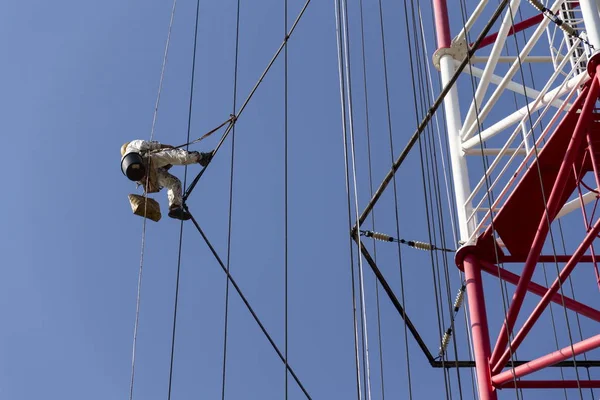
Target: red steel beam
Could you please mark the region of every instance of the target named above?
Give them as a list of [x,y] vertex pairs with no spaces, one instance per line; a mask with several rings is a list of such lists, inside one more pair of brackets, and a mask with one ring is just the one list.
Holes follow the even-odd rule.
[[474,256],[469,254],[463,259],[463,265],[465,276],[470,318],[471,322],[472,341],[474,350],[477,377],[479,392],[479,398],[482,400],[497,400],[497,395],[492,385],[489,360],[491,352],[488,326],[480,267],[477,260]]
[[520,388],[521,389],[575,389],[580,388],[584,389],[593,388],[600,388],[600,380],[558,380],[554,381],[540,380],[520,380],[518,381],[510,381],[503,384],[504,385],[497,386],[498,389]]
[[[542,21],[545,16],[541,13],[537,15],[524,20],[518,23],[513,25],[509,31],[507,36],[510,36],[536,25]],[[495,42],[498,35],[498,33],[494,33],[484,38],[480,44],[478,49],[485,47]],[[578,1],[571,4],[571,9],[573,9],[579,5]],[[473,43],[469,44],[472,48]]]
[[600,218],[598,220],[574,253],[571,261],[567,263],[557,278],[546,292],[533,311],[527,319],[520,330],[515,336],[510,347],[506,349],[500,358],[497,363],[492,363],[493,367],[492,372],[497,373],[503,368],[510,357],[511,351],[515,352],[539,318],[551,300],[557,293],[563,282],[565,282],[569,275],[578,263],[578,257],[582,255],[592,243],[600,232]]
[[[600,311],[577,301],[571,298],[556,293],[551,297],[551,301],[562,306],[564,301],[564,306],[569,309],[595,321],[600,322]],[[519,275],[513,273],[506,269],[501,268],[491,263],[481,260],[480,264],[483,271],[508,282],[516,285],[520,279]],[[534,282],[530,282],[526,289],[530,292],[543,297],[549,290],[547,287],[540,285]]]
[[590,338],[559,350],[547,355],[531,361],[515,368],[496,375],[492,376],[492,381],[494,385],[501,386],[510,382],[514,383],[514,380],[530,374],[537,371],[585,352],[590,351],[600,346],[600,335],[597,335]]
[[[572,255],[541,255],[538,260],[538,262],[545,262],[552,263],[557,262],[562,263],[567,262],[571,259]],[[526,260],[524,257],[507,255],[507,256],[502,257],[502,262],[510,263],[525,262]],[[584,255],[579,262],[582,263],[592,263],[595,261],[591,255]]]
[[[564,187],[581,146],[582,141],[591,121],[595,104],[600,90],[597,74],[595,74],[580,114],[572,136],[561,165],[547,203],[547,216],[545,212],[540,219],[539,225],[524,266],[505,320],[501,327],[491,359],[491,365],[497,364],[508,343],[508,332],[512,332],[527,291],[527,286],[531,280],[547,235],[549,230],[549,222],[555,218],[561,205],[560,201]],[[578,110],[572,109],[568,113],[577,113]],[[596,72],[600,71],[600,67],[596,67]]]
[[[513,35],[535,25],[539,24],[544,18],[544,14],[539,14],[535,16],[513,25],[508,32],[507,36]],[[479,45],[478,49],[485,47],[495,42],[499,33],[495,33],[485,37]],[[472,46],[473,44],[469,45]]]

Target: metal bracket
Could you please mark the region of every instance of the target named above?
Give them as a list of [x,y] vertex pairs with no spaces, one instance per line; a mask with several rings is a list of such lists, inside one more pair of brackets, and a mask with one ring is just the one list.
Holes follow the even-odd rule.
[[437,70],[440,70],[440,59],[445,55],[450,55],[456,60],[463,60],[467,56],[468,48],[466,42],[463,38],[459,40],[454,39],[451,44],[450,48],[440,48],[435,51],[432,57],[433,64]]

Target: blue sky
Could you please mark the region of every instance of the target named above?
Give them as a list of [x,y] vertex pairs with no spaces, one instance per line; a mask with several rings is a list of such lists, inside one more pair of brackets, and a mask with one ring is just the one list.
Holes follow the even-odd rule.
[[[38,1],[4,3],[0,18],[3,55],[0,129],[3,133],[5,189],[1,205],[0,251],[3,255],[0,289],[0,397],[15,400],[128,398],[142,220],[131,214],[126,194],[140,192],[119,171],[119,147],[129,139],[148,139],[172,2],[107,1],[96,4],[63,0],[51,3]],[[349,247],[333,1],[313,1],[289,43],[289,361],[313,398],[354,398],[355,390]],[[283,58],[279,59],[253,98],[236,126],[231,255],[231,272],[280,348],[284,340],[284,207]],[[220,398],[225,276],[190,222],[184,228],[172,399]],[[166,217],[158,223],[148,222],[137,354],[134,398],[150,400],[167,397],[179,223]],[[232,113],[235,0],[201,3],[199,36],[191,135],[194,139],[221,123]],[[281,399],[284,392],[284,368],[236,294],[231,291],[226,398]],[[154,139],[177,146],[186,140],[195,1],[179,0]],[[245,99],[283,38],[283,2],[266,1],[242,2],[237,105]],[[416,127],[401,5],[384,2],[386,30],[391,46],[388,52],[395,152],[402,148]],[[231,152],[231,135],[189,199],[189,206],[222,258],[226,260]],[[368,63],[374,182],[379,182],[390,166],[376,2],[365,2]],[[436,351],[438,336],[429,254],[403,249],[407,308],[432,351]],[[382,294],[381,305],[386,395],[408,398],[403,325],[389,301]],[[418,152],[412,153],[398,175],[401,235],[407,239],[428,240]],[[431,370],[411,338],[409,342],[414,399],[445,394],[442,372]],[[380,392],[373,274],[365,270],[374,399]],[[360,209],[368,200],[364,109],[356,109]],[[387,190],[376,210],[379,231],[395,233],[392,191]],[[384,272],[399,294],[396,247],[377,246]],[[290,0],[290,25],[304,3]],[[465,399],[472,397],[469,374],[462,372]],[[219,140],[217,134],[193,149],[208,150]],[[451,263],[452,297],[461,283]],[[290,378],[290,398],[304,398]],[[166,215],[166,193],[155,194]],[[351,5],[352,24],[357,22],[356,4]],[[171,170],[183,178],[183,167]],[[354,95],[364,96],[358,84]]]

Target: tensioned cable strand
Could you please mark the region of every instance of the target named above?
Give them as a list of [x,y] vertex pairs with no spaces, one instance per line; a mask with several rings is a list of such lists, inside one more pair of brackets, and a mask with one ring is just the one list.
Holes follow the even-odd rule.
[[[373,175],[372,170],[371,147],[370,121],[369,112],[367,72],[365,49],[364,18],[364,9],[363,0],[359,0],[360,16],[361,44],[361,49],[363,84],[365,108],[365,128],[367,143],[368,169],[370,196],[373,196]],[[385,398],[384,369],[383,364],[383,350],[381,330],[381,317],[379,295],[379,282],[375,280],[376,309],[377,323],[378,349],[380,375],[381,395],[382,400],[386,399]],[[377,260],[377,246],[375,240],[373,243],[373,258],[376,263]],[[375,230],[375,212],[371,212],[371,225],[373,230]]]
[[[438,143],[442,170],[449,209],[449,213],[453,238],[453,243],[457,244],[457,228],[455,223],[453,210],[450,208],[452,203],[450,193],[450,188],[443,149],[439,120],[436,113],[435,120],[435,130]],[[426,37],[420,4],[418,9],[419,17],[419,28],[423,45],[423,59],[427,78],[426,85],[429,90],[426,94],[427,96],[427,103],[430,103],[434,95],[432,73],[425,56],[428,54]],[[442,202],[439,190],[440,185],[439,180],[439,173],[434,168],[438,191],[438,208],[440,224],[441,243],[445,246],[445,231]],[[444,270],[447,292],[447,296],[451,295],[449,291],[451,283],[449,273],[449,265],[447,257],[443,257]],[[455,325],[454,318],[451,318],[451,324],[450,328],[454,334],[453,339],[455,360],[459,359],[456,336],[457,330]],[[434,141],[432,137],[431,150],[434,165],[439,166]],[[457,367],[457,379],[459,382],[459,390],[462,391],[460,374]],[[461,282],[465,281],[459,269],[458,275]],[[451,298],[448,297],[450,308],[453,304]],[[474,377],[471,370],[471,378],[474,382]],[[467,328],[467,336],[469,332]],[[472,394],[475,395],[475,390]]]
[[[438,242],[436,238],[439,233],[440,246],[446,246],[446,227],[443,214],[444,210],[442,196],[442,186],[440,182],[440,177],[438,155],[436,149],[435,136],[441,141],[439,129],[438,117],[436,114],[435,119],[436,124],[430,124],[427,135],[425,135],[426,158],[430,160],[433,179],[432,186],[433,190],[432,211],[432,219],[437,222],[437,234],[435,227],[431,230],[434,234],[434,242]],[[413,11],[413,29],[421,35],[416,34],[417,52],[420,57],[418,62],[422,74],[421,85],[422,109],[426,110],[426,104],[430,104],[434,97],[432,79],[427,54],[426,36],[424,31],[420,4],[417,2],[417,9]],[[452,332],[456,333],[455,318],[457,304],[452,296],[451,289],[449,258],[438,252],[435,256],[435,267],[437,271],[440,299],[442,299],[442,275],[440,271],[440,262],[443,266],[447,308]],[[456,368],[456,380],[460,399],[464,398],[460,368]],[[452,338],[454,353],[454,360],[459,360],[457,337],[455,333]],[[442,161],[442,170],[445,176],[445,165],[442,152],[440,153]],[[449,372],[448,377],[451,396],[452,394],[452,380]],[[451,221],[453,223],[452,213],[450,211]],[[459,274],[461,285],[463,281]],[[457,306],[460,308],[460,301]],[[445,183],[447,189],[447,179]]]
[[[344,79],[343,54],[341,16],[342,9],[341,0],[334,0],[335,12],[337,53],[338,61],[338,70],[340,94],[340,102],[342,122],[342,133],[344,157],[344,167],[347,203],[348,223],[349,230],[352,225],[352,217],[350,195],[350,185],[347,148],[346,111],[346,106],[344,98]],[[355,375],[356,379],[357,399],[362,400],[360,369],[360,361],[358,345],[358,330],[356,312],[356,297],[353,247],[351,237],[349,245],[351,283],[351,294],[353,318],[354,349],[355,355]]]
[[[248,104],[281,52],[288,41],[305,12],[311,0],[307,0],[282,43],[270,61],[257,82],[238,111],[233,117],[230,123],[217,145],[213,151],[213,155],[216,154],[233,128],[235,122],[240,116]],[[186,190],[184,197],[185,201],[207,169],[208,165],[204,167]]]
[[[269,342],[279,357],[281,361],[285,363],[285,358],[281,351],[272,338],[261,321],[236,282],[227,270],[225,265],[204,232],[201,228],[193,215],[191,215],[191,220],[195,227],[202,237],[221,268],[226,274],[228,279],[238,294],[240,298],[254,319],[266,338]],[[287,369],[307,398],[310,400],[311,397],[288,362]],[[189,212],[188,206],[184,205],[184,208]]]
[[[147,193],[144,191],[144,216],[143,220],[139,268],[138,273],[138,280],[136,294],[136,305],[132,349],[131,372],[129,394],[129,400],[133,400],[133,394],[135,374],[135,368],[137,344],[137,338],[139,326],[139,321],[141,302],[141,292],[143,273],[147,217],[146,219],[147,207]],[[170,44],[170,40],[176,7],[177,0],[174,0],[173,2],[164,53],[162,63],[157,96],[153,113],[150,136],[150,142],[154,137],[155,127],[160,101],[166,66]],[[148,184],[148,176],[146,182]]]
[[[433,133],[432,124],[428,124],[424,135],[419,140],[419,153],[427,229],[429,241],[437,244],[436,218],[435,220],[436,205],[434,198],[436,191],[436,186],[432,182],[431,176],[437,177],[434,161],[429,155]],[[410,39],[408,48],[411,61],[411,76],[416,70],[416,79],[413,79],[413,95],[415,106],[415,115],[418,121],[420,112],[425,112],[427,104],[432,101],[428,97],[428,92],[424,87],[428,82],[425,78],[424,65],[428,63],[420,38],[415,15],[415,4],[411,0],[411,17],[414,46],[414,57]],[[442,284],[440,276],[439,259],[438,254],[431,252],[430,257],[434,295],[435,299],[438,324],[438,332],[441,346],[443,345],[444,329],[445,324],[442,289]],[[447,398],[452,399],[452,386],[449,369],[444,369],[444,380]],[[444,366],[446,361],[443,356],[440,360]],[[460,397],[462,400],[462,391],[459,384]],[[408,16],[406,21],[408,29]],[[459,369],[455,370],[459,375]]]
[[[284,50],[284,347],[285,369],[284,371],[285,377],[284,381],[285,385],[285,399],[288,400],[289,390],[289,382],[287,369],[288,367],[288,319],[289,315],[288,302],[288,267],[288,210],[288,47],[286,42]],[[288,27],[288,0],[284,0],[284,34],[287,35]]]
[[[345,51],[344,56],[346,87],[346,95],[348,106],[348,128],[350,144],[350,156],[352,176],[353,197],[354,203],[355,217],[358,221],[359,203],[357,189],[357,173],[355,149],[354,120],[352,86],[352,80],[350,60],[350,52],[348,18],[347,1],[343,0],[343,9],[341,10],[342,22],[342,38]],[[366,306],[366,302],[364,290],[364,278],[362,257],[357,257],[358,269],[359,296],[361,316],[361,331],[362,343],[364,382],[365,396],[367,400],[371,400],[370,364]],[[357,240],[360,248],[361,235],[357,235]]]
[[176,8],[177,0],[173,1],[168,31],[163,58],[160,76],[159,83],[158,91],[153,114],[153,118],[151,128],[150,140],[152,141],[154,137],[155,128],[158,111],[164,79],[165,72],[169,49],[172,29]]
[[[235,145],[235,126],[232,126],[231,156],[230,173],[229,208],[228,224],[227,247],[227,272],[230,272],[231,240],[232,224],[233,202],[234,163]],[[224,325],[223,349],[222,376],[221,399],[225,400],[226,376],[227,353],[229,318],[229,279],[226,279],[225,296]],[[238,0],[236,12],[236,30],[235,49],[234,68],[233,97],[232,112],[235,113],[237,98],[238,65],[239,47],[240,15],[240,0]]]
[[[168,400],[171,400],[173,375],[174,359],[176,336],[177,317],[181,268],[181,261],[183,237],[183,219],[180,223],[177,266],[173,319],[170,355],[170,362],[168,388]],[[200,0],[197,0],[196,5],[195,25],[192,58],[188,115],[187,128],[187,135],[186,142],[190,142],[192,117],[194,94],[197,48],[200,5]],[[184,176],[183,187],[185,187],[187,180],[187,171],[188,167],[186,164],[184,171]],[[187,151],[188,146],[185,147]]]

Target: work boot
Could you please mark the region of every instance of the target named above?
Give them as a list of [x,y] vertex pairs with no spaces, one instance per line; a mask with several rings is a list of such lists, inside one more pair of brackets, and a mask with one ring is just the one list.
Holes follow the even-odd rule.
[[188,220],[191,218],[191,214],[185,210],[182,206],[175,205],[170,207],[169,211],[168,216],[172,218],[181,220],[183,221]]
[[213,157],[213,151],[209,152],[202,152],[198,153],[200,154],[199,160],[198,162],[201,166],[206,167],[212,159]]

